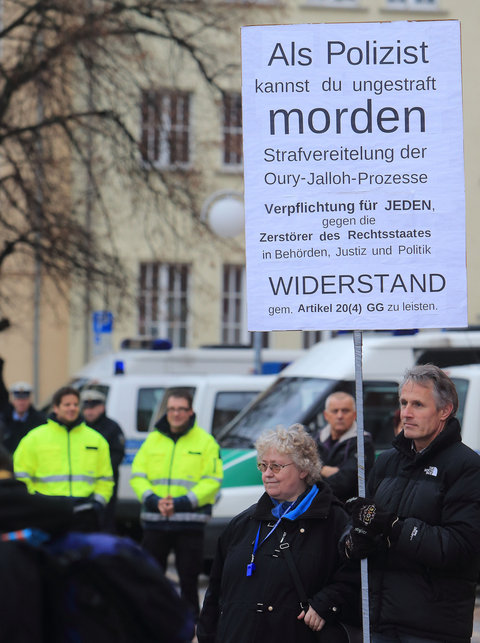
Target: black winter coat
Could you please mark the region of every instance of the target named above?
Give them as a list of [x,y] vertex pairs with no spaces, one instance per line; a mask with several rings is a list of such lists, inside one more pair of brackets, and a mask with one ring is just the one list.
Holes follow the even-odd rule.
[[13,416],[14,408],[10,404],[9,407],[0,417],[0,431],[1,439],[3,444],[10,454],[13,454],[19,443],[31,429],[40,426],[46,422],[46,415],[31,406],[29,407],[27,415],[24,420],[15,420]]
[[306,512],[294,521],[284,519],[264,544],[259,547],[255,559],[256,570],[251,577],[246,577],[246,568],[251,559],[253,544],[261,523],[260,543],[276,521],[271,512],[273,504],[269,496],[264,494],[257,503],[233,519],[220,538],[203,607],[197,629],[199,643],[264,643],[268,641],[281,641],[287,643],[312,643],[317,637],[297,616],[301,613],[299,601],[286,561],[279,546],[280,539],[286,531],[284,542],[288,542],[311,606],[326,620],[333,620],[342,613],[343,604],[357,596],[359,577],[356,567],[339,566],[338,541],[347,521],[346,514],[327,486],[320,482],[319,492]]
[[[358,472],[357,439],[356,430],[351,430],[329,448],[324,436],[325,429],[321,432],[317,442],[317,446],[323,465],[339,467],[339,471],[324,480],[329,485],[336,496],[343,502],[354,496],[358,496]],[[368,475],[374,463],[375,455],[371,434],[365,431],[364,436],[365,475]]]
[[[0,542],[0,643],[48,643],[52,640],[46,628],[44,603],[45,595],[44,561],[35,549],[22,541]],[[59,533],[69,527],[73,514],[73,503],[72,499],[29,494],[24,483],[11,478],[0,480],[0,534],[30,527],[38,528],[53,534]]]
[[119,467],[124,458],[125,450],[125,436],[119,424],[111,418],[107,417],[105,413],[101,414],[94,423],[87,423],[89,426],[99,432],[107,441],[109,445],[112,468],[114,476],[115,483],[118,483],[119,471]]
[[4,533],[29,528],[37,528],[52,534],[64,531],[70,527],[72,521],[74,504],[72,498],[47,496],[39,494],[29,494],[26,485],[22,482],[13,478],[0,479],[0,533]]
[[480,553],[480,456],[462,443],[459,422],[453,417],[427,448],[419,453],[413,452],[410,440],[401,432],[393,442],[394,447],[379,456],[368,480],[367,493],[379,507],[400,517],[400,528],[390,549],[385,547],[369,559],[372,630],[382,632],[396,630],[416,636],[454,643],[466,643],[471,638],[476,583],[479,571]]

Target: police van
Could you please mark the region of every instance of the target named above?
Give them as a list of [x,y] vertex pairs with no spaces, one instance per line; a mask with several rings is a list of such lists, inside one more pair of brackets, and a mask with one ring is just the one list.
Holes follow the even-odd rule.
[[[218,374],[240,375],[263,374],[275,374],[301,355],[303,351],[296,349],[261,349],[258,355],[253,348],[244,346],[234,347],[221,345],[196,348],[172,348],[169,340],[153,339],[132,339],[123,340],[120,350],[102,355],[88,363],[78,370],[74,376],[77,381],[109,376],[113,374],[141,375]],[[257,360],[260,356],[261,362],[258,370]]]

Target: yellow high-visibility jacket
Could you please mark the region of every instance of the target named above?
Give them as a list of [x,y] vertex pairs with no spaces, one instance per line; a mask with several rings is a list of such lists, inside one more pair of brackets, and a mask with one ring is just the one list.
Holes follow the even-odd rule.
[[36,492],[46,495],[85,498],[91,496],[103,504],[107,503],[113,492],[113,476],[108,443],[101,434],[86,425],[83,421],[69,430],[63,425],[49,418],[47,423],[31,430],[20,442],[14,454],[15,477],[25,483],[32,494]]
[[[167,435],[157,429],[152,431],[140,448],[132,463],[132,471],[131,484],[139,500],[143,502],[141,517],[144,523],[159,523],[166,520],[171,521],[205,523],[211,513],[211,506],[214,502],[223,478],[223,470],[218,445],[214,438],[195,423],[193,427],[175,441]],[[169,495],[176,499],[183,495],[188,498],[190,507],[187,511],[175,511],[174,515],[168,519],[162,516],[154,506],[149,508],[144,501],[150,496],[161,498]]]

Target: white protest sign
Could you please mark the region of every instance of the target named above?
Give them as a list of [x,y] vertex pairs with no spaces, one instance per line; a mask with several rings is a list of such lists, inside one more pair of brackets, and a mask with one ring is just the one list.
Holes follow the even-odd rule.
[[467,314],[460,30],[458,21],[253,26],[242,28],[242,76],[248,312],[248,328],[253,331],[307,329],[376,329],[467,326]]

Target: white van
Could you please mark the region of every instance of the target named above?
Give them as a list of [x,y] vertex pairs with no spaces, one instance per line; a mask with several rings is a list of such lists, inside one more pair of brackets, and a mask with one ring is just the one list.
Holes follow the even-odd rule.
[[[252,445],[263,431],[281,425],[288,426],[299,421],[313,433],[324,425],[323,413],[326,397],[334,391],[343,390],[355,394],[354,339],[350,333],[319,343],[306,352],[302,357],[284,369],[272,385],[261,394],[253,403],[230,422],[217,436],[221,447],[224,464],[224,481],[220,500],[208,529],[219,533],[233,516],[255,502],[263,491],[260,475],[256,467],[256,455]],[[363,354],[364,426],[373,436],[377,449],[388,447],[393,437],[393,415],[398,405],[398,385],[406,369],[417,363],[434,363],[442,367],[453,364],[480,362],[480,331],[423,331],[411,335],[393,336],[392,334],[371,332],[363,334]]]
[[[299,421],[313,431],[323,426],[323,412],[325,399],[332,391],[345,390],[355,394],[354,348],[352,335],[343,335],[333,339],[317,344],[279,374],[274,384],[256,400],[255,404],[235,418],[218,436],[223,447],[251,448],[255,440],[263,430],[281,424],[288,426]],[[392,414],[397,406],[398,383],[406,369],[418,363],[434,363],[442,367],[480,362],[480,331],[425,331],[410,335],[396,336],[378,333],[365,333],[363,337],[362,358],[364,399],[365,429],[371,433],[378,448],[382,448],[390,443]]]
[[457,390],[459,401],[459,405],[457,416],[462,428],[462,440],[471,448],[480,453],[480,364],[472,364],[461,366],[447,367],[443,369],[453,381]]

